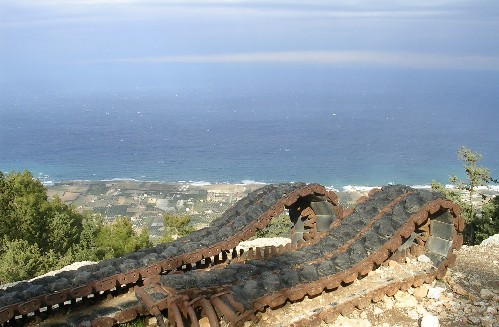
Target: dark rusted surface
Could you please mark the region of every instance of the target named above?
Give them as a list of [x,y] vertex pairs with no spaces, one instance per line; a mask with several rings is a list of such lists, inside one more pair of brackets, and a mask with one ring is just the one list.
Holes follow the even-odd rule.
[[[384,288],[373,290],[314,316],[309,319],[328,320],[340,313],[345,314],[385,295],[442,276],[455,257],[451,251],[461,246],[464,223],[458,206],[438,194],[402,186],[390,186],[369,193],[369,197],[358,202],[355,208],[343,212],[336,195],[317,184],[309,185],[298,183],[265,186],[242,199],[207,227],[179,240],[103,262],[32,283],[24,283],[0,292],[0,324],[16,324],[15,316],[49,316],[47,309],[44,315],[38,313],[44,308],[50,309],[54,305],[86,303],[90,296],[93,303],[99,303],[108,296],[135,286],[136,301],[125,307],[117,307],[89,315],[85,320],[97,326],[105,326],[128,321],[145,313],[156,316],[160,325],[167,320],[173,325],[195,325],[205,316],[213,326],[223,319],[236,327],[248,320],[256,320],[255,313],[268,307],[275,308],[289,301],[299,301],[306,296],[313,296],[348,285],[391,258],[402,258],[406,255],[424,253],[432,260],[434,266],[432,270],[408,280],[389,283]],[[240,241],[247,240],[284,210],[288,210],[293,226],[291,233],[293,243],[285,246],[257,248],[244,253],[234,250]],[[66,326],[77,325],[77,320],[68,317]]]

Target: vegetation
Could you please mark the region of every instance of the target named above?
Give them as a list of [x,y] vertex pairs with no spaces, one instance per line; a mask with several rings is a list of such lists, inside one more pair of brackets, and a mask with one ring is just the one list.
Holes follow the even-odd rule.
[[256,235],[255,233],[255,238],[272,237],[290,237],[290,230],[292,225],[289,217],[285,212],[280,215],[272,219],[265,229],[261,230],[257,230]]
[[64,204],[58,197],[48,202],[46,190],[40,181],[34,179],[29,171],[6,174],[0,173],[0,284],[34,277],[52,270],[58,269],[73,262],[86,260],[95,261],[120,256],[127,252],[134,251],[143,247],[151,246],[146,229],[138,235],[133,230],[129,218],[121,217],[109,225],[104,224],[99,216],[79,213],[71,206]]
[[186,236],[193,232],[195,228],[189,224],[191,220],[189,216],[179,216],[168,214],[163,215],[164,225],[164,233],[162,238],[160,242],[165,243],[170,242],[178,238]]
[[134,231],[131,223],[128,217],[118,217],[111,225],[103,225],[100,229],[97,234],[96,242],[98,246],[96,249],[96,256],[100,259],[107,259],[121,256],[127,253],[134,252],[141,248],[153,246],[149,239],[147,229],[142,229],[141,233],[137,235]]
[[[458,151],[458,158],[463,162],[466,175],[466,180],[459,179],[456,175],[452,175],[448,180],[455,186],[455,190],[448,190],[442,185],[434,181],[432,183],[432,188],[441,191],[451,200],[457,203],[461,206],[463,218],[467,221],[463,234],[465,243],[471,245],[478,244],[483,240],[492,235],[499,233],[499,196],[487,201],[485,195],[481,194],[484,203],[479,207],[474,200],[478,192],[478,188],[482,186],[487,186],[491,183],[497,183],[497,181],[490,177],[490,169],[477,165],[482,159],[482,155],[463,146]],[[467,195],[463,198],[463,192]]]

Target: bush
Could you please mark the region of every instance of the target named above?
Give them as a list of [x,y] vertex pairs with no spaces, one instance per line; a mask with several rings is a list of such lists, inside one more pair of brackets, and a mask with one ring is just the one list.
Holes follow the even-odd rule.
[[79,213],[71,206],[64,204],[58,197],[48,202],[46,190],[39,180],[34,179],[30,172],[24,171],[23,173],[15,172],[7,174],[0,173],[0,241],[0,283],[32,278],[36,276],[62,267],[76,261],[94,261],[119,256],[138,249],[151,246],[147,230],[143,230],[140,234],[135,233],[128,218],[122,217],[112,224],[104,225],[100,216]]
[[[453,190],[446,190],[444,186],[434,181],[432,183],[432,188],[442,192],[449,199],[460,205],[462,211],[462,215],[466,222],[465,228],[463,232],[464,243],[470,245],[478,244],[484,239],[499,232],[497,196],[489,202],[484,202],[481,211],[480,211],[475,202],[474,197],[478,191],[478,187],[483,186],[487,186],[491,183],[497,183],[497,181],[491,178],[489,169],[476,164],[482,159],[482,155],[465,147],[461,147],[458,151],[458,158],[463,162],[466,175],[466,179],[462,180],[453,174],[448,180],[456,187],[457,191]],[[463,191],[466,195],[466,201],[463,201]],[[483,199],[486,196],[481,195]]]
[[10,240],[4,239],[2,246],[2,251],[0,265],[0,284],[31,278],[41,273],[45,272],[42,262],[42,255],[37,245],[35,244],[30,244],[25,240]]
[[169,214],[165,214],[163,218],[164,224],[164,230],[162,239],[159,242],[164,243],[170,242],[178,238],[186,236],[193,232],[195,230],[193,226],[189,225],[191,220],[189,216],[178,216]]

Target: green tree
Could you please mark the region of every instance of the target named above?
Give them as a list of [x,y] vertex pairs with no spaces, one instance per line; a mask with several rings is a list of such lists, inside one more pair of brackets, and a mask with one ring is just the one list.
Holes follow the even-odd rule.
[[284,213],[272,219],[265,229],[261,230],[257,230],[256,234],[255,234],[254,238],[271,237],[290,237],[290,232],[292,225],[291,221],[288,215]]
[[499,233],[499,196],[495,196],[491,201],[482,206],[481,213],[477,214],[475,219],[479,228],[477,228],[475,238],[477,244],[481,242],[488,237],[497,233]]
[[184,216],[179,216],[175,215],[165,214],[163,218],[164,224],[164,231],[162,239],[159,241],[162,243],[170,242],[177,238],[187,236],[195,230],[193,226],[190,225],[190,217],[186,215]]
[[[465,243],[472,245],[478,243],[486,237],[499,231],[498,226],[486,221],[493,218],[488,217],[488,210],[486,215],[482,214],[477,214],[477,207],[474,200],[480,186],[487,186],[492,182],[497,182],[490,177],[490,169],[477,165],[482,159],[482,155],[463,146],[458,149],[458,159],[463,162],[466,179],[461,179],[453,174],[449,179],[450,183],[454,184],[457,190],[447,190],[440,184],[434,181],[431,187],[442,192],[451,200],[461,205],[463,218],[467,221],[464,232],[463,232]],[[464,202],[462,192],[467,193]]]
[[482,155],[463,146],[458,149],[458,158],[463,162],[466,175],[466,179],[464,180],[459,179],[456,175],[452,175],[449,180],[453,184],[460,190],[464,190],[468,192],[468,200],[471,207],[472,216],[475,214],[475,209],[473,201],[473,198],[477,191],[477,188],[481,186],[486,186],[491,181],[490,170],[487,168],[477,165],[482,159]]
[[49,237],[50,248],[54,250],[58,254],[63,256],[75,244],[79,243],[83,225],[82,215],[76,212],[73,208],[66,205],[57,197],[50,202],[51,219],[48,223],[49,227],[48,233]]
[[79,242],[72,245],[70,249],[66,253],[62,259],[65,265],[80,261],[96,261],[100,260],[98,255],[99,249],[97,243],[97,237],[102,229],[103,223],[101,215],[94,215],[86,212],[83,216]]
[[47,232],[48,222],[50,218],[49,205],[45,189],[40,181],[34,180],[31,172],[25,171],[22,173],[17,172],[6,175],[1,174],[0,193],[1,202],[0,209],[0,225],[2,225],[0,237],[7,237],[9,240],[20,239],[26,240],[29,244],[37,244],[42,250],[47,248],[48,244]]
[[13,281],[21,279],[32,278],[39,274],[56,269],[76,261],[94,261],[119,256],[151,245],[146,228],[138,234],[133,230],[131,223],[128,218],[120,217],[113,224],[104,225],[100,216],[78,213],[73,206],[66,205],[57,196],[49,202],[46,190],[42,183],[34,178],[30,172],[26,171],[6,174],[0,173],[0,282]]
[[127,217],[119,217],[111,224],[103,225],[98,232],[96,239],[96,254],[98,259],[105,259],[122,256],[126,253],[137,251],[138,249],[152,246],[147,230],[143,229],[139,235],[134,231],[130,219]]
[[29,242],[25,240],[9,240],[5,238],[2,245],[2,251],[0,257],[0,284],[31,278],[39,274],[44,273],[44,264],[41,264],[42,255],[37,245],[35,244],[29,244]]

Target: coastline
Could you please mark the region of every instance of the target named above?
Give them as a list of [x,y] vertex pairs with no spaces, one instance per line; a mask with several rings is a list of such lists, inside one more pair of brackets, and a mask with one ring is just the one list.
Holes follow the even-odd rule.
[[[188,215],[191,219],[191,224],[197,229],[205,226],[220,215],[237,201],[256,189],[263,187],[266,183],[247,180],[240,183],[216,183],[185,181],[171,182],[145,181],[126,179],[114,179],[110,180],[77,180],[46,184],[48,199],[59,197],[63,203],[74,206],[79,212],[89,212],[101,215],[106,222],[112,222],[117,216],[126,216],[130,218],[135,229],[147,228],[153,239],[162,235],[163,227],[163,218],[165,214],[178,215]],[[380,186],[362,186],[346,185],[339,190],[331,186],[325,188],[333,191],[338,195],[340,203],[345,207],[351,206],[360,198],[368,195],[369,191]],[[485,192],[489,198],[499,195],[499,188],[493,188]],[[484,202],[478,194],[473,201],[479,204]],[[430,185],[415,185],[411,187],[429,189]],[[463,201],[468,198],[463,191]]]
[[[149,186],[165,187],[166,188],[176,187],[180,190],[212,190],[229,191],[235,193],[245,193],[250,192],[271,183],[252,180],[243,180],[239,183],[225,182],[191,181],[185,181],[181,180],[172,182],[172,181],[143,180],[127,178],[112,178],[114,179],[91,180],[67,180],[55,182],[40,180],[49,192],[49,196],[56,194],[60,195],[60,191],[53,191],[59,189],[63,190],[69,186],[84,185],[90,186],[92,185],[105,184],[110,186],[123,185],[134,188],[140,189]],[[343,194],[349,194],[361,196],[367,195],[373,189],[382,187],[386,185],[356,185],[349,184],[340,187],[324,185],[328,190],[336,192],[339,196]],[[483,192],[490,196],[499,195],[499,185],[477,187],[477,191]],[[431,189],[431,184],[415,184],[407,186],[417,189]],[[445,184],[445,188],[450,190],[455,189],[455,185]],[[394,184],[389,182],[387,185]]]

